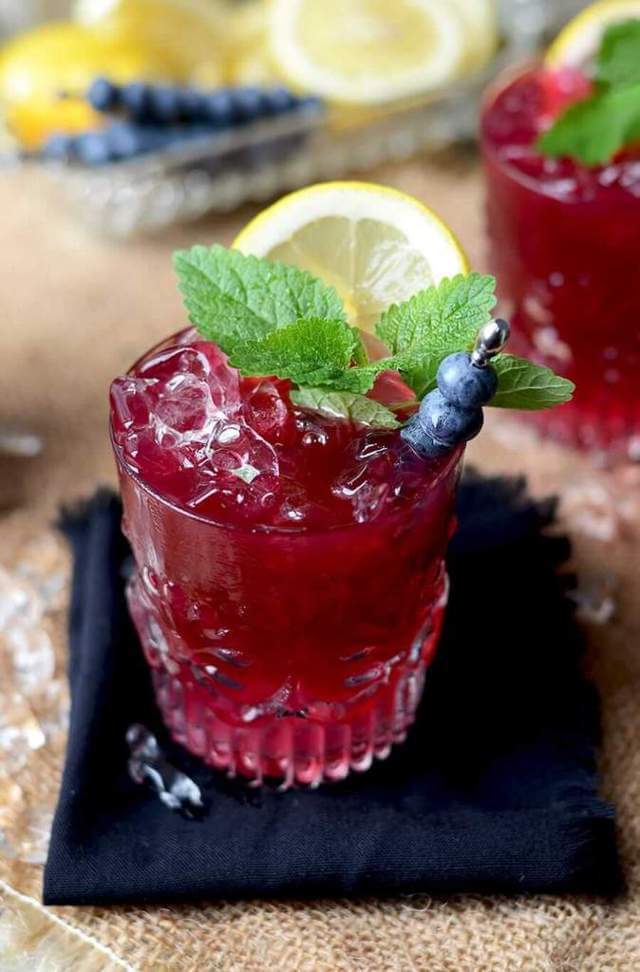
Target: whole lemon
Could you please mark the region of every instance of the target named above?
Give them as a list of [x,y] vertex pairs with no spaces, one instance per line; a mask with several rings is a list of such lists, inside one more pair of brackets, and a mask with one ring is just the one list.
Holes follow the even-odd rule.
[[73,132],[95,127],[101,123],[101,119],[83,99],[92,80],[98,75],[106,75],[121,82],[142,78],[153,79],[180,78],[180,69],[165,52],[150,45],[142,45],[125,35],[104,33],[70,21],[43,25],[18,37],[7,44],[0,58],[0,102],[7,125],[26,149],[38,149],[49,135],[57,131]]
[[119,36],[125,36],[142,46],[164,51],[183,79],[214,86],[223,81],[223,63],[228,42],[231,5],[220,0],[79,0],[75,6],[75,17],[85,25]]

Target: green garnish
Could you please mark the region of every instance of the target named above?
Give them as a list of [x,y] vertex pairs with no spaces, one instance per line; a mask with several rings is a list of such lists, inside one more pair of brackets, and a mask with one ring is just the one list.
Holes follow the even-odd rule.
[[640,138],[640,20],[627,20],[609,26],[605,32],[594,65],[594,93],[589,97],[569,107],[537,141],[537,147],[541,153],[552,158],[569,157],[587,166],[606,164],[622,149]]
[[[216,246],[209,248],[198,246],[175,254],[174,263],[190,320],[204,337],[217,343],[243,375],[271,375],[290,380],[297,386],[291,397],[296,404],[377,427],[395,427],[399,423],[393,411],[365,396],[382,370],[397,370],[419,399],[434,387],[437,368],[447,354],[472,348],[478,331],[490,318],[495,302],[495,278],[477,273],[445,279],[385,311],[375,327],[376,334],[389,348],[390,356],[378,361],[368,361],[358,330],[350,325],[337,292],[305,271]],[[498,392],[491,405],[529,409],[545,408],[571,399],[573,383],[530,361],[501,354],[494,361],[499,377]]]

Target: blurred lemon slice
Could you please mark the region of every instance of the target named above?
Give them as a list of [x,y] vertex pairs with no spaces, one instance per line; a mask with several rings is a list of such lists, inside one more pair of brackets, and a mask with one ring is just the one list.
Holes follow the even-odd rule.
[[597,51],[604,32],[610,24],[629,19],[640,19],[640,0],[600,0],[585,9],[567,24],[548,49],[545,59],[545,66],[554,69],[564,67],[581,67],[588,63]]
[[435,88],[456,76],[464,55],[465,42],[463,22],[454,4],[447,0],[348,0],[272,0],[269,21],[269,43],[276,67],[294,88],[315,93],[337,104],[379,104]]
[[267,20],[267,4],[256,0],[245,0],[232,8],[227,21],[226,32],[227,50],[228,54],[227,69],[228,80],[235,84],[259,85],[272,83],[279,78],[271,60],[266,38]]
[[364,330],[371,331],[381,312],[391,304],[406,299],[416,292],[445,277],[468,272],[467,259],[459,243],[449,228],[428,208],[412,197],[394,189],[362,182],[333,182],[313,186],[290,194],[261,213],[242,230],[233,245],[243,252],[301,267],[335,287],[344,301],[350,321]]
[[5,46],[0,63],[0,102],[7,125],[25,148],[37,149],[48,135],[56,131],[79,131],[100,124],[101,120],[83,99],[88,86],[97,74],[107,73],[116,80],[125,81],[140,77],[161,78],[166,70],[165,58],[156,51],[140,49],[138,45],[125,38],[105,37],[80,24],[60,22],[41,26],[17,38]]
[[225,43],[225,24],[228,6],[221,0],[77,0],[74,9],[75,16],[81,23],[137,42],[142,49],[150,47],[163,52],[167,60],[167,76],[214,85],[220,82],[222,53]]
[[469,74],[487,65],[495,53],[498,41],[497,8],[495,0],[450,0],[457,12],[463,24],[465,47],[460,73]]

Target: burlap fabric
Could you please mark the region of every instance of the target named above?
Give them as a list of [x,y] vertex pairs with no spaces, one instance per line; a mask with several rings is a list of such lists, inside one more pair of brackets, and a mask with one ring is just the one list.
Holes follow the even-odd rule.
[[[41,866],[22,862],[0,846],[0,968],[9,972],[36,968],[48,972],[132,969],[148,972],[267,972],[410,972],[632,972],[640,967],[640,583],[638,572],[640,505],[636,472],[594,473],[582,460],[549,446],[539,447],[495,421],[470,451],[473,461],[487,471],[526,472],[535,494],[561,493],[562,527],[571,533],[583,586],[615,585],[616,613],[607,624],[594,623],[597,612],[585,611],[589,643],[588,664],[603,697],[604,746],[602,763],[605,795],[618,805],[621,850],[629,889],[618,901],[545,897],[516,899],[462,896],[440,901],[421,896],[382,901],[259,902],[155,908],[40,908]],[[15,420],[33,427],[46,436],[46,450],[39,459],[2,465],[3,489],[21,499],[21,506],[0,515],[0,566],[31,559],[42,573],[56,569],[68,578],[68,554],[48,525],[60,502],[86,496],[97,484],[115,482],[105,433],[107,383],[145,348],[180,325],[183,317],[169,262],[171,249],[189,242],[228,241],[251,211],[171,232],[153,241],[114,244],[90,236],[71,219],[55,190],[36,174],[8,173],[0,181],[2,281],[0,421]],[[459,233],[477,265],[483,264],[479,178],[472,160],[446,159],[384,169],[376,177],[430,200]],[[61,778],[62,742],[40,748],[18,775],[20,798],[0,787],[0,829],[18,836],[25,810],[50,800]],[[65,595],[43,620],[56,648],[57,678],[63,674],[65,645]]]

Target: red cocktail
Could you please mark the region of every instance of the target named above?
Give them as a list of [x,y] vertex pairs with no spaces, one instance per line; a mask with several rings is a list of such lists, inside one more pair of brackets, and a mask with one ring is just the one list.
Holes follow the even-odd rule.
[[491,262],[498,279],[499,291],[513,326],[512,350],[560,371],[576,383],[575,400],[552,410],[530,416],[541,430],[562,442],[615,456],[640,459],[640,397],[637,390],[640,365],[640,291],[637,280],[640,251],[640,151],[630,148],[606,165],[589,168],[569,159],[547,159],[535,148],[536,138],[568,105],[587,96],[591,87],[582,72],[566,69],[553,72],[540,67],[509,80],[489,96],[482,116],[481,137],[486,172]]
[[420,459],[395,430],[373,430],[293,406],[287,381],[241,377],[215,345],[188,331],[148,354],[112,386],[112,438],[119,468],[126,530],[138,567],[128,589],[129,605],[153,676],[159,707],[175,738],[211,764],[258,783],[265,779],[311,784],[343,778],[351,769],[363,770],[405,736],[420,697],[423,679],[436,647],[446,600],[445,549],[453,524],[453,503],[462,447],[438,459]]

